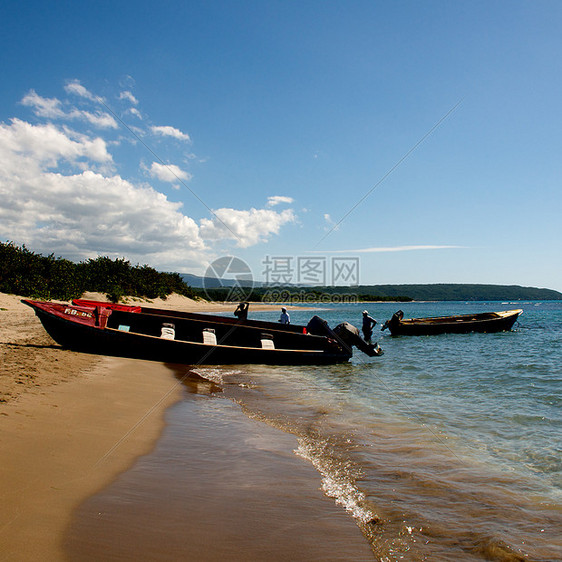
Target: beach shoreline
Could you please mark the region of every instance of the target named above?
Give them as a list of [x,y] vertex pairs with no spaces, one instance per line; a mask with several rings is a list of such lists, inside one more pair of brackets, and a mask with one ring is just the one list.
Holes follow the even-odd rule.
[[[65,542],[70,527],[80,516],[80,508],[131,469],[156,446],[166,426],[165,414],[169,407],[185,396],[186,388],[178,374],[178,366],[131,359],[100,356],[63,349],[51,340],[30,308],[22,304],[19,296],[0,294],[0,493],[4,503],[0,518],[0,560],[63,560],[69,558]],[[294,444],[281,434],[272,433],[268,439],[277,452],[262,460],[264,471],[277,471],[280,476],[299,470],[303,471],[304,486],[318,504],[316,516],[325,521],[326,529],[338,529],[355,544],[355,550],[367,559],[371,558],[370,549],[353,521],[321,495],[316,473],[311,467],[300,467],[303,463],[292,452]],[[148,306],[200,312],[226,312],[234,308],[229,304],[197,302],[174,295],[169,300],[144,302]],[[255,422],[247,420],[233,405],[231,415],[250,438]],[[222,448],[213,430],[207,430],[204,439],[210,455]],[[305,533],[302,538],[313,552],[321,547]],[[232,507],[228,502],[217,507],[216,516]],[[248,549],[254,548],[249,530],[244,539]],[[261,305],[259,310],[277,310],[277,306]],[[292,507],[287,513],[301,513],[302,508]],[[322,525],[316,530],[322,538],[326,533]],[[248,456],[256,454],[250,450],[242,455],[242,462]],[[85,298],[103,299],[100,295],[87,294]],[[199,535],[195,522],[193,539]],[[190,477],[194,482],[199,478],[193,473]]]
[[130,469],[122,473],[108,486],[82,503],[75,512],[65,535],[64,550],[68,560],[91,562],[106,559],[125,561],[148,560],[269,560],[273,562],[291,560],[374,560],[370,545],[351,516],[322,492],[319,473],[309,462],[295,454],[298,444],[296,437],[246,415],[240,405],[224,394],[221,387],[184,369],[176,374],[184,390],[182,399],[167,410],[165,428],[155,447],[149,454],[139,457]]
[[[201,381],[186,367],[70,352],[52,343],[31,311],[14,296],[0,295],[0,388],[6,397],[0,405],[0,486],[5,502],[0,521],[0,560],[72,559],[97,560],[123,550],[122,537],[128,532],[127,545],[147,544],[157,559],[197,547],[210,560],[253,551],[272,560],[270,534],[283,549],[292,529],[308,529],[309,521],[319,522],[317,541],[305,532],[299,535],[313,554],[335,541],[334,527],[366,559],[402,554],[440,559],[559,559],[559,505],[538,492],[551,480],[547,471],[540,480],[526,476],[524,464],[517,475],[506,477],[496,459],[477,447],[469,450],[453,432],[447,443],[408,416],[418,394],[421,416],[440,414],[439,396],[444,392],[470,412],[472,400],[495,407],[499,390],[506,404],[516,404],[527,385],[518,364],[511,360],[525,335],[533,362],[535,350],[543,350],[542,374],[530,373],[548,396],[556,397],[556,388],[549,384],[551,342],[541,330],[459,338],[387,340],[391,357],[401,357],[401,362],[353,363],[334,370],[292,369],[258,366],[200,368]],[[341,508],[355,514],[355,507],[367,510],[372,537]],[[395,386],[409,397],[407,417],[387,394]],[[498,421],[499,436],[515,422],[508,410]],[[198,303],[215,311],[232,312],[232,306]],[[545,311],[534,311],[535,325],[544,326]],[[468,443],[482,443],[482,435],[467,432]],[[548,442],[540,466],[550,462]],[[428,371],[425,356],[431,357],[435,373]],[[163,531],[151,541],[147,530]],[[506,443],[493,434],[490,445]],[[254,533],[266,523],[260,542]],[[482,387],[495,392],[491,398],[479,391]],[[547,419],[556,419],[548,407],[543,409]],[[205,550],[210,541],[219,557]],[[340,322],[337,311],[326,319]],[[277,552],[279,559],[299,559]],[[486,415],[481,426],[486,430],[490,421]],[[464,423],[452,413],[452,424]],[[451,357],[459,356],[451,373]],[[169,527],[159,525],[165,514]],[[505,373],[504,365],[511,365],[513,373]],[[139,477],[148,485],[137,487]],[[166,304],[179,309],[179,301]],[[560,318],[556,308],[550,316]],[[494,362],[485,360],[493,352]]]

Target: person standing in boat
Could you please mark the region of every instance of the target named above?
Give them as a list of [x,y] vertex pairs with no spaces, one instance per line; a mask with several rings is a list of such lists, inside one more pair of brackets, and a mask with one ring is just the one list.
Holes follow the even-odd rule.
[[367,343],[371,343],[373,328],[377,323],[375,319],[370,316],[367,310],[364,310],[363,313],[362,324],[362,328],[364,339]]
[[241,302],[238,306],[234,313],[234,315],[238,317],[238,319],[242,321],[246,320],[248,315],[249,303],[247,302]]
[[290,324],[290,317],[285,307],[282,307],[281,310],[281,315],[279,321],[280,322],[283,324]]

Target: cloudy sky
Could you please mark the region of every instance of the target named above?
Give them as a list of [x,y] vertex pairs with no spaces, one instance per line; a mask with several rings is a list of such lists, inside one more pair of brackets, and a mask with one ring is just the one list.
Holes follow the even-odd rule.
[[202,274],[213,260],[229,254],[247,261],[256,278],[262,278],[268,262],[297,264],[308,256],[330,265],[334,257],[357,257],[361,284],[452,282],[519,284],[562,289],[562,111],[561,2],[309,1],[85,2],[65,5],[7,0],[0,8],[0,53],[3,78],[0,93],[0,241],[12,240],[35,251],[81,260],[105,254],[162,269]]

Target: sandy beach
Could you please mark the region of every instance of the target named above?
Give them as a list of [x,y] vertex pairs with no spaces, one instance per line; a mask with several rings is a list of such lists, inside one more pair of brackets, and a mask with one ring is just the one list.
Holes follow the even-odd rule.
[[[17,296],[0,294],[0,492],[3,503],[0,518],[0,560],[60,560],[69,559],[63,543],[74,516],[74,526],[81,524],[75,513],[86,500],[105,489],[119,475],[131,468],[140,456],[150,454],[165,426],[164,416],[166,409],[186,393],[173,367],[158,363],[83,354],[63,349],[51,340],[30,308],[22,304]],[[293,443],[280,439],[271,455],[261,462],[263,467],[276,467],[277,477],[282,477],[284,471],[302,470],[302,461],[292,455]],[[194,301],[173,295],[168,301],[153,301],[147,305],[202,311],[219,311],[233,307]],[[356,542],[356,548],[369,559],[369,550],[356,526],[341,513],[337,526],[344,528],[344,534]],[[334,507],[317,489],[314,471],[309,467],[306,478],[311,480],[310,492],[320,506],[315,517],[325,509],[324,517],[333,514]],[[204,437],[210,451],[215,449],[210,430]],[[73,545],[73,559],[81,559],[80,546]],[[216,514],[223,512],[225,505],[216,505]],[[332,530],[319,529],[321,537]],[[194,537],[199,536],[196,525],[192,528]],[[269,441],[274,444],[275,436],[269,435]],[[242,413],[234,416],[241,423]],[[286,466],[278,464],[281,457]],[[87,294],[88,299],[99,295]]]
[[0,294],[0,492],[3,504],[0,517],[0,559],[5,560],[61,560],[60,539],[73,511],[79,503],[111,481],[115,474],[126,469],[138,455],[150,449],[163,428],[162,411],[177,399],[179,391],[169,369],[160,364],[150,365],[140,361],[93,356],[64,350],[54,343],[43,329],[32,310],[20,303],[19,297]]
[[[3,502],[0,518],[0,559],[7,560],[61,559],[60,539],[73,510],[79,503],[111,481],[114,476],[128,467],[137,456],[150,450],[163,426],[163,411],[178,398],[180,391],[171,371],[163,365],[132,360],[103,357],[63,350],[47,334],[31,309],[21,303],[19,296],[0,294],[0,492]],[[180,307],[193,310],[219,310],[221,305],[199,303],[173,295],[168,301],[156,300],[151,303],[159,307]],[[104,298],[95,294],[85,294],[86,298]]]

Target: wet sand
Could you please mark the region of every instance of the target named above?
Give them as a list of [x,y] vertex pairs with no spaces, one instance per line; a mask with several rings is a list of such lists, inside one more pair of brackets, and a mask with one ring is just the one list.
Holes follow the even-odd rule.
[[168,369],[159,364],[151,365],[137,360],[102,359],[87,373],[36,394],[28,393],[20,399],[2,407],[0,421],[0,495],[2,502],[0,513],[0,560],[62,560],[61,539],[72,512],[81,502],[104,487],[120,472],[127,469],[139,455],[150,450],[163,428],[162,411],[178,398],[178,391]]
[[226,398],[205,396],[213,391],[213,383],[191,379],[185,382],[191,392],[167,411],[167,426],[154,451],[138,460],[132,469],[121,475],[113,484],[85,502],[76,512],[65,542],[67,556],[71,561],[126,560],[187,560],[210,561],[226,560],[271,561],[306,560],[374,560],[374,555],[358,527],[348,515],[321,491],[319,475],[311,464],[296,456],[294,452],[298,445],[296,438],[258,421],[247,418],[239,406]]

